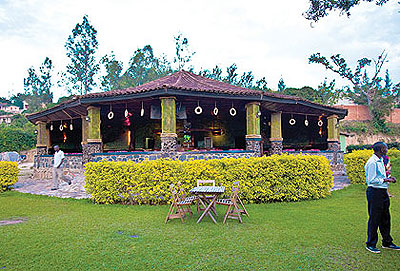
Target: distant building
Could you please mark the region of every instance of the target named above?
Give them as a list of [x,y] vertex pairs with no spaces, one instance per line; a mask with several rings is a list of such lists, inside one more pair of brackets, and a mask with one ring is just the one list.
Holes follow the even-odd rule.
[[24,100],[23,103],[23,109],[21,109],[17,106],[6,103],[0,103],[0,110],[7,113],[8,114],[4,114],[4,113],[0,115],[0,124],[4,123],[6,124],[10,124],[12,121],[12,117],[17,114],[21,114],[24,111],[28,109],[28,102],[27,104]]
[[1,110],[8,113],[20,114],[23,110],[24,109],[20,109],[18,106],[12,105],[5,103],[0,103],[0,110]]

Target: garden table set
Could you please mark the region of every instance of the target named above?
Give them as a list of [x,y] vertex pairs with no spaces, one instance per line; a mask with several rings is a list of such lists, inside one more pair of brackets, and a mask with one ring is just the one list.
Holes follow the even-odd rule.
[[[217,223],[210,211],[213,211],[216,216],[217,216],[217,214],[215,208],[215,203],[218,196],[224,193],[225,189],[225,187],[221,186],[222,187],[216,186],[199,186],[190,190],[189,192],[197,196],[199,203],[205,208],[203,212],[197,222],[198,224],[202,220],[204,216],[208,214],[215,224],[216,223]],[[211,200],[209,197],[206,196],[211,196]]]
[[237,219],[242,223],[241,214],[249,215],[238,195],[240,182],[235,182],[233,183],[230,197],[225,199],[216,199],[225,192],[225,186],[199,186],[199,182],[210,183],[216,184],[212,179],[211,181],[198,181],[198,186],[193,188],[188,192],[195,196],[186,197],[185,191],[184,191],[180,182],[177,183],[178,193],[174,184],[169,185],[172,195],[172,201],[165,223],[174,218],[180,218],[183,224],[187,213],[191,216],[193,214],[190,207],[192,203],[197,202],[197,208],[198,212],[203,211],[196,223],[200,223],[204,217],[208,215],[215,224],[218,224],[212,213],[218,217],[215,206],[218,204],[227,206],[227,210],[224,217],[223,224],[227,218]]

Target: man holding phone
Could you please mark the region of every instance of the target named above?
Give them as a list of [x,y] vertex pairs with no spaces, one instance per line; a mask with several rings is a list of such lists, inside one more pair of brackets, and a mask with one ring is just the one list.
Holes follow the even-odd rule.
[[377,230],[379,229],[382,236],[382,248],[400,250],[400,247],[395,245],[390,234],[390,210],[389,212],[390,200],[387,191],[389,183],[395,183],[397,178],[391,177],[387,178],[385,167],[383,161],[383,156],[387,154],[388,148],[384,142],[377,142],[372,146],[374,153],[365,165],[366,178],[366,182],[368,186],[366,193],[367,197],[369,218],[368,223],[368,239],[366,243],[366,249],[371,252],[376,253],[380,253],[380,250],[376,246],[378,238]]

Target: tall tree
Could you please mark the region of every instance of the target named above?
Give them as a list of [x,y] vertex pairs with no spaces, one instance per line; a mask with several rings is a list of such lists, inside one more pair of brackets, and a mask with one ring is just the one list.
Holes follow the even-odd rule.
[[164,55],[159,58],[155,56],[152,48],[150,45],[146,45],[141,49],[137,49],[134,53],[129,62],[128,67],[126,71],[120,80],[119,87],[128,87],[140,85],[145,83],[162,77],[173,71],[169,63]]
[[[184,37],[182,33],[179,33],[178,36],[174,36],[176,47],[176,55],[174,58],[174,63],[177,63],[177,70],[181,70],[190,62],[192,57],[195,53],[196,52],[192,52],[189,48],[189,43],[188,38]],[[194,69],[192,68],[188,67],[190,68],[188,69]]]
[[223,81],[234,85],[237,84],[237,77],[238,75],[237,70],[237,66],[234,62],[231,66],[227,67],[226,72],[227,70],[227,74],[224,78]]
[[300,88],[286,88],[281,92],[286,95],[292,95],[306,99],[317,103],[324,104],[333,105],[337,103],[337,101],[341,95],[341,90],[335,90],[335,80],[328,83],[325,78],[324,82],[319,85],[317,89],[307,86]]
[[281,92],[285,90],[286,86],[284,82],[283,78],[280,78],[279,82],[278,83],[278,91]]
[[98,50],[97,31],[90,23],[87,15],[85,15],[81,24],[78,23],[72,31],[72,35],[69,36],[65,46],[70,63],[67,65],[66,78],[65,82],[68,89],[71,93],[77,92],[80,94],[86,94],[96,85],[94,79],[95,74],[99,71],[99,66],[96,62],[95,55],[97,48]]
[[120,61],[116,60],[116,58],[113,52],[110,53],[112,54],[103,56],[100,62],[104,66],[105,70],[105,74],[102,78],[101,84],[104,91],[109,91],[114,90],[119,88],[119,83],[121,79],[121,75],[123,67],[123,63]]
[[310,0],[310,8],[302,15],[307,19],[316,22],[320,19],[328,15],[330,11],[335,10],[339,11],[340,13],[345,15],[350,16],[350,9],[358,5],[362,2],[375,2],[376,5],[381,6],[390,0]]
[[270,90],[267,85],[266,77],[262,77],[261,79],[257,80],[255,85],[254,88],[260,90],[264,91],[268,91]]
[[248,71],[250,72],[244,72],[240,78],[239,82],[238,84],[243,87],[245,88],[249,88],[249,89],[253,88],[254,74],[253,76],[252,71]]
[[53,98],[53,94],[51,90],[52,86],[52,77],[53,67],[51,59],[50,60],[47,56],[44,61],[39,68],[39,72],[33,67],[28,68],[28,76],[24,80],[24,94],[19,95],[21,104],[24,99],[29,105],[29,112],[33,112],[40,109],[45,108],[48,104],[52,103]]
[[[388,84],[383,87],[381,83],[383,79],[380,76],[383,66],[387,61],[387,54],[383,51],[375,61],[375,59],[371,60],[367,58],[360,59],[354,71],[350,68],[348,66],[345,59],[338,54],[331,56],[329,60],[318,53],[311,55],[309,59],[309,63],[317,63],[322,65],[327,69],[339,74],[342,78],[347,79],[351,86],[346,88],[346,95],[357,104],[363,104],[368,105],[369,111],[373,119],[375,127],[381,131],[386,131],[386,127],[384,117],[388,115],[395,104],[395,100],[399,98],[400,82],[394,86]],[[371,65],[373,62],[373,70],[372,77],[368,76],[367,67]],[[385,80],[390,83],[390,78]]]

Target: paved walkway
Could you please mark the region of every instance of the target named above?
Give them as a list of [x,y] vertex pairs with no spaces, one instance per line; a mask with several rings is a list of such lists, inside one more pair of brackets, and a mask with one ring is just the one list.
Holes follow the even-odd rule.
[[61,198],[73,198],[77,199],[88,198],[91,196],[86,193],[84,186],[84,173],[76,174],[72,180],[71,186],[64,182],[60,184],[58,190],[51,190],[53,184],[52,180],[46,179],[42,180],[38,179],[31,179],[33,163],[25,163],[19,165],[20,171],[19,181],[14,185],[15,190],[24,193],[53,196]]
[[350,181],[346,175],[334,175],[334,185],[331,189],[331,191],[339,190],[350,185]]
[[[35,179],[31,179],[33,163],[24,163],[19,165],[20,171],[19,181],[14,185],[16,191],[33,194],[52,196],[62,198],[70,198],[81,199],[91,197],[86,192],[84,187],[84,173],[76,174],[72,181],[71,186],[64,182],[65,183],[60,184],[59,189],[54,191],[51,190],[52,186],[52,180],[44,179],[46,180]],[[331,191],[342,189],[351,184],[347,176],[338,175],[334,174],[334,185]]]

